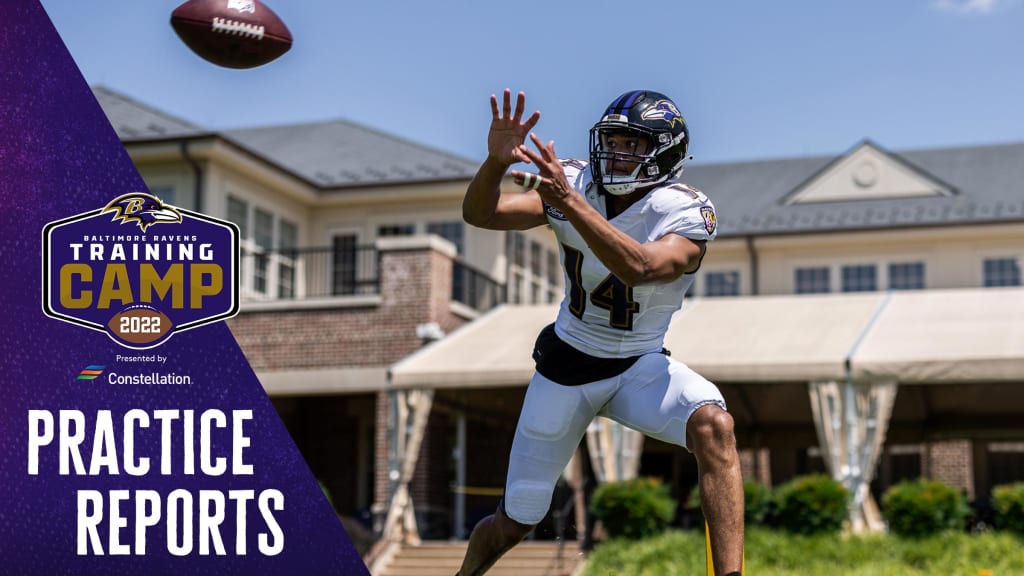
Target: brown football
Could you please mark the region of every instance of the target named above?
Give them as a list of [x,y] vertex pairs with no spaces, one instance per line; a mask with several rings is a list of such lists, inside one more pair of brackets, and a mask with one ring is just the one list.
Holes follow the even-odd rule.
[[132,344],[148,344],[165,338],[173,328],[173,323],[167,315],[151,306],[138,304],[129,306],[112,317],[107,326],[108,330],[119,339]]
[[214,64],[225,67],[239,69],[253,68],[273,61],[289,50],[292,44],[292,36],[283,21],[264,3],[257,0],[187,0],[173,11],[170,21],[173,28],[184,44],[200,57]]

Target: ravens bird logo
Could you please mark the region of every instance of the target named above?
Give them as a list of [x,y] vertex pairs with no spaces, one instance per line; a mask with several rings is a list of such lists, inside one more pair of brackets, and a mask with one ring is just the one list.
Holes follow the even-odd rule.
[[646,120],[660,120],[665,121],[671,128],[677,123],[685,123],[683,116],[672,102],[667,100],[660,100],[653,106],[642,113],[642,118]]
[[165,204],[156,197],[143,193],[136,192],[123,195],[111,201],[101,212],[115,212],[113,220],[121,219],[123,225],[135,221],[144,233],[150,225],[157,223],[173,223],[182,221],[182,216],[176,209]]

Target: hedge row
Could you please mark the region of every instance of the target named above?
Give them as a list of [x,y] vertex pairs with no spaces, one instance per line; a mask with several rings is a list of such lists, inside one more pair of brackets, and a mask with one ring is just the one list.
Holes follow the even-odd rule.
[[[825,475],[809,475],[796,478],[772,489],[753,482],[744,483],[745,518],[747,525],[762,525],[779,528],[797,534],[835,533],[840,531],[848,517],[849,492],[842,484]],[[922,537],[948,530],[963,530],[971,513],[965,495],[956,489],[937,481],[920,479],[894,485],[885,492],[881,501],[881,510],[891,532],[905,536]],[[676,507],[667,487],[658,478],[639,478],[631,481],[607,483],[597,489],[591,502],[591,512],[600,520],[610,537],[643,538],[660,532],[673,521]],[[993,525],[997,529],[1024,534],[1024,483],[994,487],[991,500]],[[696,487],[687,500],[687,507],[698,508],[700,503]]]

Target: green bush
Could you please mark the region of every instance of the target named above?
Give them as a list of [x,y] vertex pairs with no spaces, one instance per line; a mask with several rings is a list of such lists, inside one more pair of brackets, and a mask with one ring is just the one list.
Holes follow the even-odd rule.
[[[771,489],[768,487],[754,481],[745,481],[743,485],[744,497],[744,520],[746,525],[752,525],[764,523],[771,505]],[[698,514],[702,521],[704,517],[701,507],[699,485],[695,485],[691,490],[686,500],[686,509],[695,510]]]
[[598,520],[602,522],[609,536],[636,539],[653,535],[663,531],[674,518],[676,503],[670,495],[668,486],[664,485],[660,479],[651,477],[642,477],[631,480],[605,483],[596,489],[591,502],[590,510]]
[[744,497],[744,519],[746,525],[761,524],[765,521],[771,502],[771,488],[753,481],[747,481],[743,483]]
[[788,483],[779,486],[773,491],[771,521],[790,533],[803,534],[836,533],[840,531],[848,516],[849,492],[842,484],[828,476],[819,474],[796,477]]
[[918,537],[927,536],[947,530],[963,530],[970,511],[965,496],[959,491],[939,481],[918,479],[914,481],[905,481],[891,487],[883,494],[882,505],[882,513],[892,532],[903,536]]
[[1024,535],[1024,483],[1015,483],[993,487],[991,502],[994,516],[993,518],[996,529],[1007,530]]

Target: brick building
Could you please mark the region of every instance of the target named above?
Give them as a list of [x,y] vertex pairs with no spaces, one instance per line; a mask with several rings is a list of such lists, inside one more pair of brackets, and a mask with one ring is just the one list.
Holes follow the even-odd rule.
[[[344,121],[212,132],[99,87],[96,95],[152,192],[174,204],[232,220],[243,230],[242,309],[229,325],[314,473],[331,493],[336,509],[379,530],[398,492],[411,496],[406,511],[422,538],[462,537],[477,518],[493,509],[500,493],[510,440],[529,374],[529,350],[538,327],[553,317],[564,274],[550,232],[498,233],[462,226],[460,201],[477,163]],[[710,193],[720,213],[720,231],[694,287],[693,299],[673,325],[673,353],[719,382],[737,418],[745,476],[774,484],[804,473],[843,468],[833,452],[820,407],[856,391],[843,386],[848,373],[865,382],[873,375],[895,385],[884,399],[887,428],[870,470],[860,472],[875,494],[899,480],[925,475],[948,482],[981,499],[996,484],[1024,477],[1020,351],[1024,349],[1020,266],[1024,251],[1024,144],[893,152],[866,140],[842,155],[688,166],[685,179]],[[693,458],[681,450],[647,440],[632,458],[633,472],[671,479],[681,500],[697,480]],[[888,357],[899,345],[901,341],[949,345],[935,361]],[[986,332],[999,336],[998,358],[957,356],[972,343],[943,339],[951,334],[979,341]],[[954,318],[961,328],[925,322],[915,333],[913,323],[938,316]],[[549,516],[539,534],[553,536],[557,521]],[[601,473],[585,458],[583,472]],[[591,459],[600,444],[582,446]],[[560,492],[555,509],[572,500]],[[890,340],[861,338],[885,332]]]

